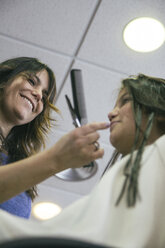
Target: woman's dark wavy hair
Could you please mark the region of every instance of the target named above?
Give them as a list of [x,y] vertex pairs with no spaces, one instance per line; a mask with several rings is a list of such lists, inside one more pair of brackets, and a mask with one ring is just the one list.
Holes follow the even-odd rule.
[[[141,160],[144,148],[147,143],[152,127],[154,120],[156,119],[158,127],[160,131],[161,135],[165,134],[165,79],[153,77],[148,76],[143,74],[138,74],[140,75],[130,77],[123,80],[121,89],[126,88],[130,95],[133,100],[133,111],[135,118],[136,131],[134,143],[130,156],[125,166],[124,170],[125,180],[120,194],[117,200],[116,205],[118,204],[123,196],[125,191],[127,195],[127,202],[128,206],[134,206],[139,195],[138,188],[138,178],[140,170],[141,164]],[[112,157],[109,162],[105,170],[105,171],[112,166],[121,155],[115,150]],[[142,116],[144,113],[148,118],[146,129],[143,131],[141,130]],[[137,152],[135,158],[133,158],[133,153],[137,148]],[[155,117],[164,117],[158,119]]]
[[[56,83],[54,74],[52,70],[45,64],[41,63],[38,59],[29,57],[19,57],[17,58],[13,58],[6,61],[0,64],[0,97],[3,93],[3,90],[5,87],[13,82],[13,80],[20,76],[26,78],[27,80],[34,77],[37,73],[43,70],[46,70],[48,74],[49,80],[48,96],[44,104],[44,108],[42,112],[33,120],[29,123],[20,126],[16,126],[11,130],[9,134],[5,139],[4,144],[4,149],[9,153],[10,162],[18,161],[19,160],[30,156],[38,152],[43,147],[45,147],[44,139],[47,133],[51,126],[51,121],[53,121],[50,115],[51,110],[58,112],[58,110],[53,104],[55,100],[56,90]],[[31,198],[33,200],[37,194],[36,185],[27,191]]]

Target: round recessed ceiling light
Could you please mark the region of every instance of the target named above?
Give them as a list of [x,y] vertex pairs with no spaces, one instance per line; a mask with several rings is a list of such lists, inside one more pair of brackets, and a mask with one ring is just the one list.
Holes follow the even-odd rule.
[[37,219],[44,220],[46,220],[54,217],[60,213],[61,212],[61,208],[57,205],[51,202],[39,202],[41,203],[37,203],[33,206],[32,211],[33,216]]
[[148,52],[153,51],[157,49],[164,43],[165,39],[165,29],[162,23],[155,19],[147,17],[140,17],[142,18],[137,18],[128,23],[125,28],[123,34],[123,38],[127,46],[132,49],[138,52]]

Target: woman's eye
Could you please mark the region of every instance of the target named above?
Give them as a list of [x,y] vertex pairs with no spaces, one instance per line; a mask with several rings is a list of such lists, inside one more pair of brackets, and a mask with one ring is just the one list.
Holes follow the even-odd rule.
[[35,81],[32,79],[28,79],[29,83],[34,86],[35,85]]
[[43,95],[42,99],[43,103],[45,103],[47,99],[47,95]]

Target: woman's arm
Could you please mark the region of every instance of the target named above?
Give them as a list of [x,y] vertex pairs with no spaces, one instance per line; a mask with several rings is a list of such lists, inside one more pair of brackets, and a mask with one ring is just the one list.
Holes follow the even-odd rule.
[[0,167],[0,203],[1,203],[20,193],[41,182],[51,176],[61,171],[69,168],[73,168],[80,167],[94,160],[102,157],[104,153],[103,149],[99,149],[96,151],[93,143],[100,137],[97,130],[106,129],[109,125],[106,123],[92,123],[76,129],[65,135],[54,145],[49,149],[44,151],[25,159]]

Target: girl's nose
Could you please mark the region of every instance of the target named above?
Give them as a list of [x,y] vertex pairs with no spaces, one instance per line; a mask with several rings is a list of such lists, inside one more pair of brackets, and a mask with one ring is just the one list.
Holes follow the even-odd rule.
[[110,112],[109,111],[108,117],[110,121],[118,115],[119,111],[119,109],[117,107],[115,108]]

